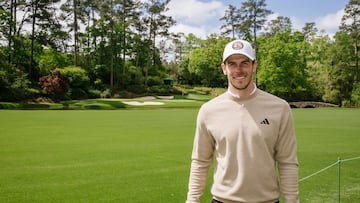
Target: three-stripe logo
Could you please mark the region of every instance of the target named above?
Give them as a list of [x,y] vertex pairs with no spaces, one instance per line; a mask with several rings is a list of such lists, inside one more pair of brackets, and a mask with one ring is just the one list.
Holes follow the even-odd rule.
[[267,118],[266,118],[261,122],[259,123],[262,124],[269,125],[270,124]]

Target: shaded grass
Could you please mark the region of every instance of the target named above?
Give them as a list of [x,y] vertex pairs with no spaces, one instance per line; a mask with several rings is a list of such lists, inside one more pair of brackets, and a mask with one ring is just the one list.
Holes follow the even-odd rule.
[[64,109],[101,109],[106,110],[115,109],[119,109],[126,108],[126,105],[121,102],[121,100],[100,99],[99,99],[90,99],[86,100],[76,100],[64,101],[60,103],[64,106]]
[[[129,202],[133,203],[156,202],[185,202],[190,161],[197,109],[193,108],[171,109],[162,108],[150,110],[142,110],[134,109],[130,111],[123,110],[107,111],[98,110],[78,111],[16,111],[0,110],[0,202]],[[294,109],[294,113],[298,143],[298,153],[300,165],[300,178],[307,176],[337,161],[337,156],[343,159],[359,156],[360,109],[339,109]],[[337,202],[337,166],[300,183],[301,202]],[[359,200],[360,161],[355,160],[342,163],[341,202],[358,202]],[[211,179],[203,198],[203,202],[209,202],[211,197],[209,190]]]
[[95,99],[79,100],[75,100],[63,101],[59,103],[18,103],[4,102],[0,102],[0,109],[35,110],[85,110],[89,109],[98,110],[109,110],[124,109],[128,108],[133,109],[147,109],[170,108],[199,108],[204,101],[205,101],[211,98],[209,96],[192,94],[189,96],[187,96],[180,99],[153,99],[149,101],[156,102],[160,102],[164,105],[158,105],[134,106],[123,103],[123,101],[136,101],[143,102],[147,100],[139,99]]
[[63,109],[63,105],[58,103],[53,103],[55,104],[49,103],[50,104],[34,103],[20,103],[4,102],[0,102],[0,109],[45,109],[52,110],[59,109]]

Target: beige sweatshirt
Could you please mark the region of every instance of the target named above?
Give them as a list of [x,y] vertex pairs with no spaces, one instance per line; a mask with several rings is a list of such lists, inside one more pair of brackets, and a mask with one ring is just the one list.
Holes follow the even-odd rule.
[[[223,202],[265,203],[277,201],[282,193],[285,203],[298,203],[298,164],[296,152],[296,141],[291,110],[287,102],[273,95],[257,89],[255,93],[245,98],[236,98],[227,93],[221,95],[204,104],[199,111],[193,149],[188,193],[186,203],[199,203],[204,190],[209,169],[215,158],[213,181],[211,192],[214,198]],[[275,171],[277,166],[279,174]]]

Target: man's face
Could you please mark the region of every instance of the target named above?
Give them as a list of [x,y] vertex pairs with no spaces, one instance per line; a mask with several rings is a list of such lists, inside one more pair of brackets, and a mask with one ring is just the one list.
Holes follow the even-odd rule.
[[227,75],[229,86],[233,92],[245,92],[248,90],[252,92],[253,88],[249,88],[249,86],[253,87],[252,82],[253,73],[256,71],[256,63],[250,60],[250,59],[243,55],[239,54],[236,54],[229,56],[226,60],[222,65],[222,69],[225,75]]

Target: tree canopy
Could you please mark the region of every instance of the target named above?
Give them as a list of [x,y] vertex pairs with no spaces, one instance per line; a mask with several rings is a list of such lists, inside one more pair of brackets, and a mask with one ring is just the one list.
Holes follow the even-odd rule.
[[[27,0],[5,0],[0,2],[0,101],[20,101],[29,100],[39,97],[52,97],[56,100],[108,96],[126,96],[136,94],[171,94],[172,90],[164,85],[164,78],[172,78],[176,84],[183,85],[217,87],[227,87],[226,80],[221,71],[221,58],[225,44],[235,38],[243,38],[249,40],[257,50],[258,71],[255,78],[258,87],[290,101],[312,100],[329,102],[349,106],[359,106],[360,91],[359,50],[360,3],[356,0],[349,0],[338,31],[333,37],[317,30],[315,22],[307,22],[301,31],[293,30],[290,17],[280,16],[267,22],[267,16],[273,12],[268,8],[265,0],[247,0],[238,5],[228,5],[221,20],[221,35],[212,34],[203,39],[192,34],[170,33],[169,28],[176,24],[175,20],[166,14],[170,0],[151,0],[146,2],[138,0],[108,0],[104,1],[84,0],[51,1]],[[64,94],[60,97],[54,97],[54,92]]]

